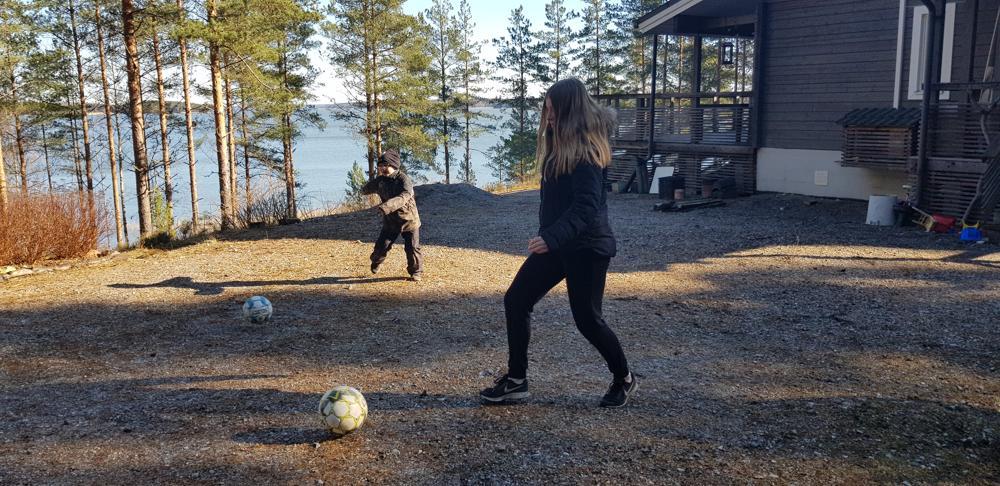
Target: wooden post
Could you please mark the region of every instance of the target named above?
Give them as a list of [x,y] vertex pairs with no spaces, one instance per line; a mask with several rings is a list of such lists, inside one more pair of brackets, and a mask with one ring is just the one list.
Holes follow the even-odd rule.
[[[652,161],[655,153],[655,124],[656,92],[657,66],[656,60],[658,56],[658,35],[653,34],[652,50],[653,48],[652,57],[653,61],[652,66],[649,102],[649,122],[650,126],[648,131],[649,135],[648,152],[648,160]],[[643,187],[643,193],[648,193],[650,187]],[[641,168],[645,171],[645,166]]]
[[751,75],[751,125],[750,129],[751,145],[755,149],[761,147],[763,129],[761,121],[763,108],[762,104],[763,96],[763,89],[762,82],[763,78],[765,41],[764,36],[764,19],[766,12],[766,4],[761,0],[757,6],[754,35],[753,69]]
[[693,87],[694,97],[692,101],[692,106],[690,114],[691,124],[691,144],[698,144],[702,142],[703,126],[703,116],[700,98],[702,91],[703,37],[699,35],[694,38],[694,74]]
[[694,76],[692,87],[696,97],[693,99],[693,107],[700,107],[700,95],[702,91],[702,68],[703,54],[702,50],[703,44],[703,40],[702,36],[698,35],[694,39]]

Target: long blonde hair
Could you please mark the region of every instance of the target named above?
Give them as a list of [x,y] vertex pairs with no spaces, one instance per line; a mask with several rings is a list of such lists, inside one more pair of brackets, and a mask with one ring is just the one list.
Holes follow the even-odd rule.
[[[611,161],[611,150],[608,137],[615,118],[614,112],[598,104],[588,93],[584,84],[578,78],[566,78],[554,84],[547,90],[545,98],[549,101],[543,105],[536,152],[536,162],[540,166],[543,179],[548,179],[571,173],[579,162],[586,161],[604,169]],[[550,107],[555,114],[552,126],[548,125]]]

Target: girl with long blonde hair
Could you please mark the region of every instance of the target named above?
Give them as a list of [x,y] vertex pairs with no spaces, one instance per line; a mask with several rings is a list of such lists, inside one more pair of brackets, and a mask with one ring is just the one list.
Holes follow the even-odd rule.
[[542,177],[539,234],[528,241],[529,256],[519,270],[504,297],[509,353],[508,372],[496,380],[493,387],[483,390],[480,395],[485,402],[498,403],[528,398],[527,353],[530,335],[530,318],[534,305],[552,288],[565,278],[571,311],[578,329],[601,354],[613,376],[612,383],[599,404],[604,407],[621,407],[638,387],[637,379],[632,375],[617,336],[607,325],[602,316],[602,301],[610,258],[616,255],[616,242],[609,224],[604,184],[605,170],[612,158],[608,135],[614,119],[613,113],[593,100],[580,80],[571,78],[554,83],[546,93],[539,130],[536,156]]

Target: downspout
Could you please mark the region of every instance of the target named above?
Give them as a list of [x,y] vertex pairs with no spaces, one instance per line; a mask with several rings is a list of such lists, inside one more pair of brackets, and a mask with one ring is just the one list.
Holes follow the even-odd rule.
[[[975,82],[975,65],[976,43],[978,35],[978,28],[979,8],[980,0],[973,0],[972,6],[973,10],[972,17],[970,42],[968,62],[968,72],[967,81],[971,83]],[[973,97],[973,90],[967,91],[967,103],[972,103],[975,101]]]
[[928,127],[932,100],[937,98],[937,91],[935,83],[936,60],[938,51],[939,19],[943,19],[943,12],[938,11],[936,0],[921,0],[928,10],[928,35],[927,50],[925,54],[923,87],[919,131],[915,192],[912,199],[913,204],[920,206],[922,202],[928,157]]

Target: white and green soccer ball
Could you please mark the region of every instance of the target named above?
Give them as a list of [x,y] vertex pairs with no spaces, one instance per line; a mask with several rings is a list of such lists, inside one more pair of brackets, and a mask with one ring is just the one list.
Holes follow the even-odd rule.
[[340,385],[325,393],[319,402],[319,412],[325,426],[335,435],[342,436],[358,430],[364,422],[368,414],[368,407],[365,399],[359,391],[349,386]]
[[252,323],[262,323],[267,321],[272,317],[273,307],[269,300],[262,296],[253,296],[246,300],[243,306],[243,316]]

